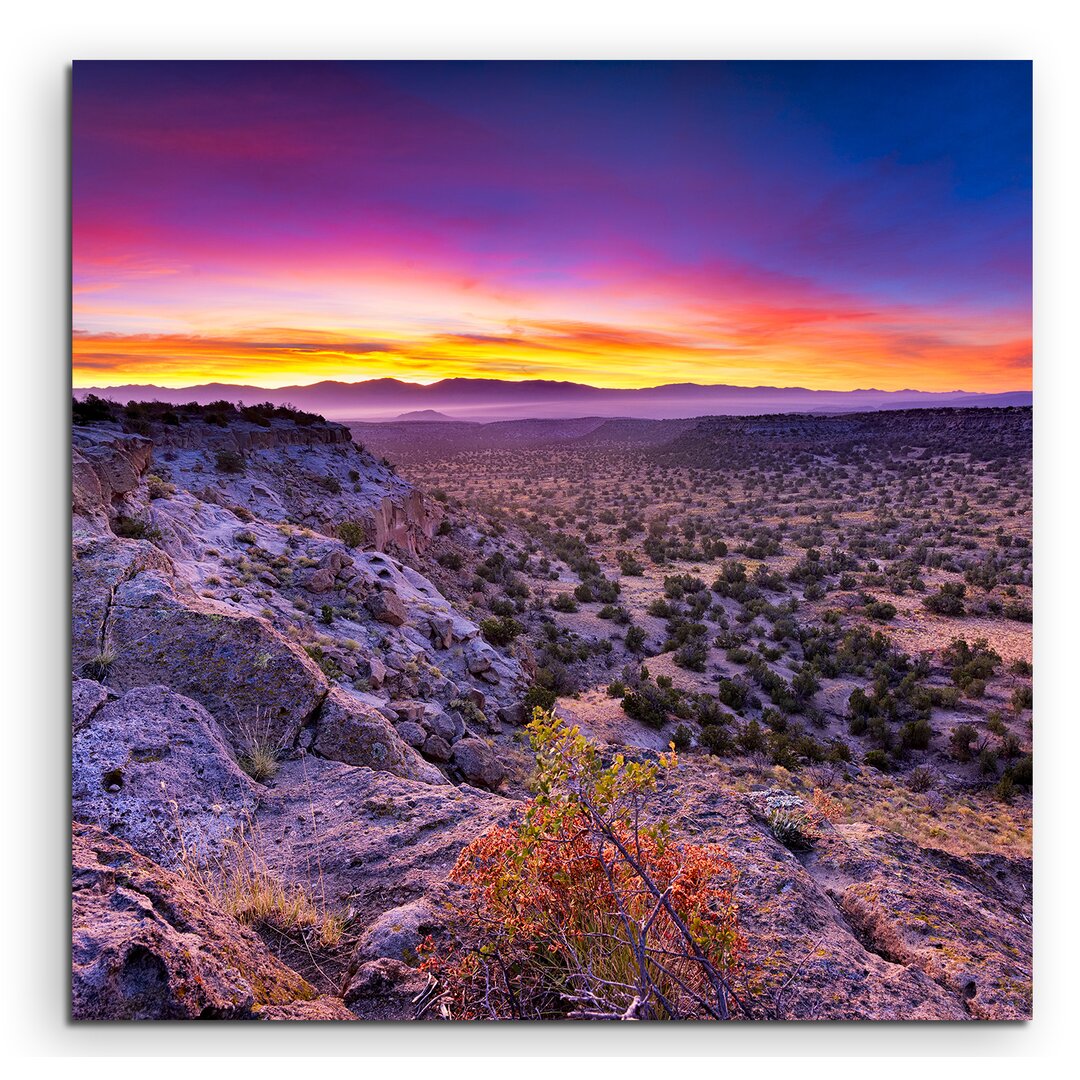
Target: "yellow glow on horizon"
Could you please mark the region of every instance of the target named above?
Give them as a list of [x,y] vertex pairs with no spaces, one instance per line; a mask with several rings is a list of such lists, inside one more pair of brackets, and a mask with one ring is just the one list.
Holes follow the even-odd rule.
[[360,352],[353,343],[369,335],[336,332],[262,331],[236,336],[76,334],[73,340],[73,383],[76,388],[150,383],[172,388],[214,382],[277,388],[329,380],[355,382],[386,378],[424,384],[455,377],[492,378],[513,382],[532,379],[563,380],[609,388],[641,388],[670,383],[793,386],[827,390],[876,389],[970,390],[990,392],[1031,388],[1030,339],[988,335],[988,341],[953,341],[948,333],[922,342],[917,350],[897,346],[888,335],[865,327],[803,329],[797,340],[775,340],[767,334],[735,333],[715,341],[694,335],[564,324],[538,324],[502,334],[437,334],[424,337],[381,333]]

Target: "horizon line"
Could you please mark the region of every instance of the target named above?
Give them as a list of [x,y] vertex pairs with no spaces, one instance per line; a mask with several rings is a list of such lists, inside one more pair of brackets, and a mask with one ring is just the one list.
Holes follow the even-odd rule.
[[865,393],[897,394],[910,393],[938,395],[959,394],[977,394],[994,395],[1033,392],[1033,387],[1019,387],[1001,390],[966,389],[957,387],[947,390],[929,390],[913,387],[885,390],[875,387],[856,387],[844,389],[810,387],[802,385],[747,384],[726,382],[708,383],[685,381],[652,384],[639,387],[602,386],[573,380],[536,378],[504,378],[496,376],[448,376],[426,382],[392,376],[377,376],[355,380],[326,379],[269,386],[254,383],[215,379],[176,386],[153,382],[95,383],[77,387],[72,380],[72,392],[132,388],[160,389],[176,392],[214,386],[244,388],[274,392],[293,389],[304,390],[326,385],[359,386],[369,383],[396,383],[403,386],[427,388],[448,382],[494,382],[518,385],[529,383],[543,383],[555,386],[572,386],[613,393],[639,393],[679,387],[710,388],[728,388],[738,390],[768,390],[842,394]]

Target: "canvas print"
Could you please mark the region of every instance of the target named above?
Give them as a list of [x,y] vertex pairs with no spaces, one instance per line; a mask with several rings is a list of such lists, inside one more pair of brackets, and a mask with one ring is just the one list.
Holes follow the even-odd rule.
[[1027,62],[88,62],[74,63],[72,114],[72,1015],[76,1020],[471,1021],[1025,1020],[1031,1016],[1032,735],[1031,68]]

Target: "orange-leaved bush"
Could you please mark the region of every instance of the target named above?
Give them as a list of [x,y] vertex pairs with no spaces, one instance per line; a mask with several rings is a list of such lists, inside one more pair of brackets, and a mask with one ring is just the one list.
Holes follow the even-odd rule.
[[513,824],[492,828],[462,851],[451,877],[463,887],[452,912],[453,944],[443,949],[426,942],[423,968],[437,978],[439,992],[432,999],[444,1016],[457,1019],[496,1018],[534,1019],[553,1018],[638,1019],[727,1018],[733,1010],[747,1011],[730,987],[742,950],[733,891],[736,877],[732,864],[711,847],[674,841],[665,823],[646,823],[649,797],[655,792],[660,771],[676,767],[675,753],[641,764],[618,756],[605,768],[595,746],[549,713],[536,709],[528,729],[537,760],[536,793]]

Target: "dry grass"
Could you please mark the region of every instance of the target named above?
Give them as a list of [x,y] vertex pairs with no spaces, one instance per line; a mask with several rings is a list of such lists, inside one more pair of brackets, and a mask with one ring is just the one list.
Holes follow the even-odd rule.
[[275,777],[279,767],[279,752],[275,747],[265,744],[257,744],[249,746],[245,752],[238,756],[238,763],[243,771],[255,781],[263,783]]
[[271,737],[269,722],[257,715],[254,721],[242,726],[243,750],[238,754],[237,762],[241,769],[256,782],[263,783],[274,778],[278,772],[282,749]]
[[98,681],[102,681],[107,676],[110,669],[117,659],[117,654],[111,648],[105,648],[93,657],[83,668],[87,676]]
[[181,873],[205,889],[223,909],[243,924],[257,928],[271,928],[289,937],[301,937],[310,944],[329,949],[341,944],[347,928],[347,916],[328,908],[323,891],[298,882],[283,882],[269,867],[261,853],[263,844],[257,825],[250,820],[224,845],[221,854],[206,858],[185,835],[179,819],[178,804],[171,802],[178,841],[178,862]]

